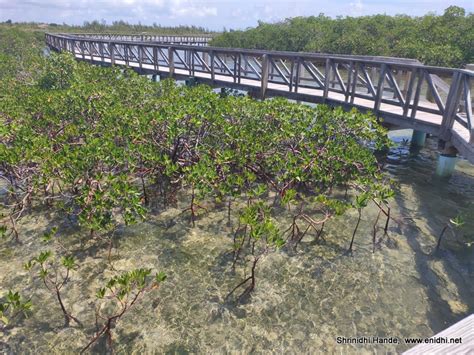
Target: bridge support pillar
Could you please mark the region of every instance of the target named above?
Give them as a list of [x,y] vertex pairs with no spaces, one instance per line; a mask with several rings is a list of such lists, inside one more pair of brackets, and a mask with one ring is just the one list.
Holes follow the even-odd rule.
[[438,157],[437,165],[436,170],[436,176],[444,178],[450,177],[454,171],[457,159],[457,155],[444,154],[440,153]]
[[457,160],[457,149],[450,145],[445,147],[438,157],[437,165],[436,170],[436,176],[444,178],[450,177],[454,171]]
[[414,130],[412,135],[411,144],[412,147],[423,147],[425,144],[427,134],[421,131],[415,130]]

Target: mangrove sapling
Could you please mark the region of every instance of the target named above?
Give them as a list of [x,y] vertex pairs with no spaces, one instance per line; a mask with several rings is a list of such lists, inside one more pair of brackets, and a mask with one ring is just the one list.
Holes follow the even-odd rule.
[[[151,273],[151,269],[135,269],[135,270],[123,273],[119,276],[110,279],[103,288],[99,289],[96,295],[98,302],[96,309],[96,332],[90,340],[81,351],[82,354],[102,338],[106,339],[106,344],[109,350],[113,352],[113,343],[112,332],[118,322],[135,304],[141,300],[146,293],[158,288],[161,284],[166,279],[166,275],[162,272],[157,273],[154,277],[150,277]],[[102,322],[101,326],[98,322]]]
[[[389,222],[391,218],[391,210],[389,204],[389,200],[395,196],[395,193],[393,189],[385,187],[380,187],[376,192],[376,196],[372,199],[383,214],[385,214],[386,218],[384,229],[384,233],[387,234],[388,230]],[[392,184],[392,182],[389,183]],[[377,218],[378,219],[379,215]]]
[[182,213],[189,211],[191,212],[191,221],[194,228],[195,222],[198,210],[202,210],[207,212],[207,209],[197,202],[198,198],[203,199],[212,195],[214,191],[214,186],[218,178],[215,166],[211,158],[208,154],[199,155],[199,161],[185,169],[187,174],[185,179],[191,184],[191,198],[189,207],[183,210]]
[[226,296],[225,300],[229,299],[232,294],[238,289],[245,286],[244,290],[237,298],[237,302],[241,301],[244,297],[249,296],[254,289],[256,284],[256,269],[258,263],[264,255],[268,253],[271,248],[281,248],[285,243],[277,227],[270,216],[270,208],[260,201],[251,204],[244,208],[240,216],[240,224],[246,227],[243,234],[241,243],[235,246],[238,248],[237,257],[240,255],[240,250],[246,245],[245,241],[248,241],[249,248],[248,253],[251,259],[250,266],[250,275],[234,287]]
[[384,228],[384,236],[388,236],[388,228],[391,217],[391,210],[389,204],[389,199],[394,197],[395,193],[392,189],[388,187],[381,187],[376,188],[374,192],[375,196],[371,198],[379,210],[376,219],[373,225],[372,245],[373,253],[375,252],[376,246],[380,242],[381,238],[377,243],[377,236],[378,224],[381,214],[384,214],[386,217]]
[[361,220],[361,217],[362,209],[367,206],[369,199],[369,195],[366,193],[362,193],[355,197],[354,206],[357,210],[358,214],[358,217],[356,225],[353,232],[349,248],[348,247],[347,254],[348,254],[352,255],[353,249],[353,245],[355,237],[356,234]]
[[[236,229],[233,233],[233,257],[232,268],[235,272],[235,267],[239,259],[242,250],[246,241],[247,241],[249,246],[251,242],[250,237],[247,232],[249,225],[247,222],[248,219],[251,219],[248,214],[249,210],[248,210],[252,204],[253,199],[258,199],[268,190],[264,184],[259,184],[251,190],[247,192],[248,197],[247,200],[247,208],[239,212],[238,225]],[[235,189],[239,191],[241,189]],[[230,211],[227,212],[230,214]]]
[[465,224],[465,222],[462,217],[462,216],[459,215],[455,217],[449,220],[449,221],[443,228],[438,238],[438,239],[435,251],[437,251],[441,248],[442,239],[447,229],[449,229],[455,238],[456,235],[455,230],[461,227]]
[[70,279],[70,272],[76,268],[74,257],[68,256],[63,257],[59,260],[56,259],[51,251],[43,251],[36,257],[27,262],[24,266],[26,270],[33,270],[34,266],[39,266],[37,274],[45,286],[56,298],[59,304],[65,320],[65,327],[69,327],[72,320],[73,321],[82,328],[82,323],[68,311],[64,302],[62,292],[64,287]]
[[11,322],[14,319],[20,315],[27,317],[32,308],[31,300],[25,300],[18,292],[14,292],[11,290],[9,290],[4,300],[0,300],[0,330],[6,328]]

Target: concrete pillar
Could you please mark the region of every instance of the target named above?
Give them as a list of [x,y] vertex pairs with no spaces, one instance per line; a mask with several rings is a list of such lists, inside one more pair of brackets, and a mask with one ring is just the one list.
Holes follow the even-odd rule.
[[444,154],[440,153],[438,157],[437,165],[436,170],[436,176],[444,178],[450,177],[454,171],[457,159],[457,158],[456,154]]
[[411,146],[414,147],[422,147],[425,145],[426,137],[426,133],[425,133],[421,131],[413,130],[413,132],[411,142]]

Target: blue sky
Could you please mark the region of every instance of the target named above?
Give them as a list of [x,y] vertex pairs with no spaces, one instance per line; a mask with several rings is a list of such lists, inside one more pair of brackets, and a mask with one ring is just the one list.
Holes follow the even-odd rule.
[[196,25],[219,31],[224,27],[236,29],[240,29],[256,25],[258,20],[273,22],[289,17],[316,15],[323,13],[332,17],[339,16],[357,16],[384,13],[392,15],[399,14],[406,14],[417,16],[430,12],[441,14],[445,8],[451,5],[461,6],[469,12],[474,12],[474,0],[447,1],[439,0],[426,1],[422,0],[350,0],[346,1],[340,0],[327,1],[311,0],[296,0],[290,1],[274,0],[93,0],[0,0],[0,20],[50,22],[74,24],[81,24],[87,20],[104,20],[109,23],[120,19],[133,23],[171,25]]

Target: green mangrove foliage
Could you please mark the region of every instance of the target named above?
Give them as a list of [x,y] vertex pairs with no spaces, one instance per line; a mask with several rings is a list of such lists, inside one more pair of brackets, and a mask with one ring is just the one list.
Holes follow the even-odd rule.
[[32,304],[30,300],[26,300],[17,292],[9,290],[7,294],[4,299],[0,299],[0,330],[2,330],[11,324],[11,321],[22,316],[26,317],[30,313],[32,309]]
[[44,62],[44,58],[41,56],[41,52],[44,47],[44,33],[29,32],[17,29],[9,29],[5,28],[0,25],[0,99],[7,92],[16,80],[24,83],[31,83],[33,79],[34,74]]
[[[270,250],[288,245],[297,246],[304,236],[314,233],[318,239],[326,222],[354,207],[360,212],[368,201],[376,202],[383,214],[390,217],[387,199],[392,196],[373,151],[388,145],[386,132],[372,115],[320,105],[316,107],[295,104],[281,98],[260,102],[249,98],[217,94],[207,86],[183,87],[169,81],[154,83],[128,70],[96,67],[77,63],[68,55],[53,55],[36,74],[34,85],[17,82],[0,98],[0,176],[6,184],[1,223],[5,236],[21,241],[20,220],[36,206],[45,206],[87,230],[92,238],[109,238],[118,226],[136,223],[163,206],[176,205],[178,192],[189,196],[182,212],[194,223],[200,214],[226,203],[230,223],[232,214],[238,215],[239,225],[234,236],[234,264],[251,260],[252,276],[241,285],[246,285],[243,295],[247,294],[255,287],[255,269],[259,260]],[[292,216],[289,226],[275,220],[274,209],[286,208]],[[55,284],[50,289],[57,290]]]
[[259,22],[258,27],[240,31],[224,32],[213,39],[211,45],[225,47],[330,53],[361,55],[391,56],[418,59],[424,64],[457,67],[474,61],[474,14],[468,13],[462,8],[455,6],[449,6],[440,17],[431,12],[421,17],[411,17],[407,15],[399,15],[393,16],[381,15],[354,17],[338,17],[333,19],[322,14],[317,16],[290,18],[278,23],[269,23]]

